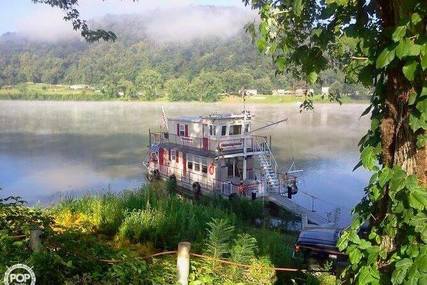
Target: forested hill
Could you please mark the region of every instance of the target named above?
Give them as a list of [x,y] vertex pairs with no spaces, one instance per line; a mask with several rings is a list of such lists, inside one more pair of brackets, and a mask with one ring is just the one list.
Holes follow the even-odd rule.
[[[294,88],[298,83],[289,76],[275,77],[274,70],[269,58],[259,54],[250,37],[244,30],[244,24],[254,20],[254,16],[246,11],[235,8],[224,8],[208,6],[193,6],[170,11],[157,10],[143,15],[110,15],[94,21],[95,25],[114,31],[119,39],[115,42],[86,43],[76,36],[48,41],[31,34],[8,33],[0,36],[0,85],[14,85],[24,82],[59,84],[87,84],[115,95],[119,91],[128,96],[143,96],[149,99],[162,96],[168,89],[172,100],[191,99],[192,94],[213,100],[220,92],[236,92],[241,88],[263,90]],[[337,78],[326,78],[325,84],[332,84]]]

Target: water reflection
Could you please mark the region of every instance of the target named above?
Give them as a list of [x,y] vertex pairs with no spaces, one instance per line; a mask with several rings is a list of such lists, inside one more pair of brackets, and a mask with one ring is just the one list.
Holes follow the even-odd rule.
[[[128,187],[134,187],[144,182],[141,163],[146,151],[148,128],[155,129],[160,125],[161,104],[155,103],[98,102],[34,102],[0,101],[0,185],[7,194],[20,195],[32,202],[40,201],[47,202],[55,198],[58,193],[79,193],[87,191],[116,191]],[[295,160],[297,167],[304,169],[301,186],[301,193],[294,198],[310,209],[313,200],[303,193],[315,194],[319,199],[314,201],[315,211],[330,212],[339,206],[343,209],[342,222],[348,221],[350,209],[361,197],[369,174],[362,171],[351,172],[358,159],[357,141],[368,127],[368,120],[361,120],[358,116],[366,106],[360,105],[317,105],[314,112],[299,112],[298,104],[289,105],[251,105],[247,107],[255,114],[255,125],[260,126],[285,117],[289,119],[287,123],[263,130],[259,134],[272,135],[274,152],[279,163],[285,169]],[[208,114],[214,112],[235,112],[241,110],[241,105],[180,103],[163,105],[168,115]]]

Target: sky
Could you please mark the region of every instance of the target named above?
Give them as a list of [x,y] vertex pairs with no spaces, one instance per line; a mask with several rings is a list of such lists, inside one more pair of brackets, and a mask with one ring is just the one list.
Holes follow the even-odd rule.
[[[54,26],[58,29],[67,29],[71,30],[71,26],[62,20],[63,13],[58,9],[42,4],[35,4],[30,0],[0,0],[0,35],[7,32],[19,32],[23,31],[32,32],[37,32],[50,29]],[[79,8],[82,18],[88,19],[101,17],[107,14],[126,14],[141,13],[156,9],[165,9],[191,5],[204,5],[229,6],[245,8],[241,0],[139,0],[135,2],[131,0],[79,0]]]

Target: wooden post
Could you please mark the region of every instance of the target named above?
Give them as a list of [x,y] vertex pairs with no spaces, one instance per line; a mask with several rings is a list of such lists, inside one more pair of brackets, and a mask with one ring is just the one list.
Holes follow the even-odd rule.
[[30,234],[30,246],[33,252],[40,252],[40,251],[42,247],[41,239],[42,231],[40,230],[32,230]]
[[188,285],[188,281],[190,265],[190,255],[191,243],[189,242],[181,242],[178,244],[177,259],[177,274],[178,284],[183,285]]
[[149,147],[151,148],[152,143],[151,138],[151,130],[149,127]]

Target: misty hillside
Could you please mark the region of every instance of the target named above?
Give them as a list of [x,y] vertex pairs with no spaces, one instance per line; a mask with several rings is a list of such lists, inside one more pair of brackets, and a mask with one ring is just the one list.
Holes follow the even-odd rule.
[[250,81],[249,88],[269,89],[274,85],[284,85],[275,79],[273,69],[268,58],[258,54],[249,36],[244,30],[244,24],[254,20],[250,13],[234,8],[222,8],[207,6],[199,6],[169,10],[158,10],[145,15],[110,15],[94,21],[94,26],[112,30],[119,36],[115,43],[103,42],[87,44],[74,34],[65,38],[58,37],[55,41],[45,39],[37,34],[13,33],[4,34],[0,38],[0,84],[7,85],[23,82],[64,83],[100,85],[107,82],[116,83],[123,79],[134,82],[141,71],[148,69],[160,73],[163,82],[173,78],[184,78],[191,81],[203,72],[220,72],[231,70],[241,74]]
[[[242,88],[255,89],[264,94],[271,93],[273,89],[294,89],[304,87],[306,82],[296,80],[289,74],[275,76],[274,68],[269,57],[259,54],[249,35],[244,29],[244,25],[257,20],[253,12],[237,8],[206,6],[189,6],[176,8],[156,10],[137,15],[108,15],[90,22],[93,27],[114,31],[118,37],[116,42],[101,42],[89,44],[82,40],[69,24],[56,26],[46,29],[46,23],[39,27],[37,22],[28,23],[28,27],[17,33],[7,33],[0,36],[0,86],[15,85],[26,82],[57,84],[89,84],[110,98],[120,96],[150,100],[166,97],[170,100],[197,100],[214,101],[219,99],[220,94],[237,92]],[[367,90],[362,87],[345,83],[343,73],[335,70],[328,70],[320,74],[320,81],[315,87],[315,92],[319,92],[321,86],[331,86],[331,92],[356,97],[367,95]],[[20,93],[28,94],[33,91],[21,90]]]

